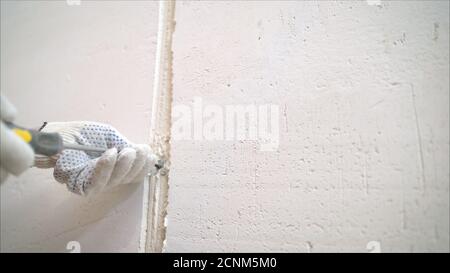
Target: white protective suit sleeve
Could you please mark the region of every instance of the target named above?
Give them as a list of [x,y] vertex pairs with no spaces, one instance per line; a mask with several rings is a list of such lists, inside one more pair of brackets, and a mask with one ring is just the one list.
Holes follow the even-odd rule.
[[0,182],[5,181],[9,173],[11,173],[16,176],[28,169],[33,165],[34,153],[29,144],[28,144],[15,134],[4,122],[13,122],[17,112],[15,108],[4,96],[0,94],[0,119],[1,117],[0,126]]
[[69,190],[80,195],[91,195],[121,184],[126,184],[136,182],[142,182],[145,175],[149,174],[156,173],[156,169],[155,165],[158,159],[154,154],[148,145],[139,144],[137,145],[132,143],[119,133],[116,129],[109,125],[100,123],[84,121],[75,121],[71,122],[50,122],[41,130],[44,132],[57,132],[63,137],[64,143],[74,143],[78,144],[98,147],[108,149],[102,155],[97,152],[87,152],[83,151],[66,149],[56,156],[50,157],[36,155],[35,160],[35,166],[39,168],[50,168],[54,167],[54,178],[59,182],[66,184]]

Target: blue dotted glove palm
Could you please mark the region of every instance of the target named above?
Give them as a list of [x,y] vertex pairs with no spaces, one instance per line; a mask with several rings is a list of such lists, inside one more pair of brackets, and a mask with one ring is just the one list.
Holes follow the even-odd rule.
[[139,145],[131,143],[114,128],[109,125],[95,122],[75,121],[73,122],[55,122],[49,123],[41,130],[45,132],[58,132],[63,138],[65,143],[74,143],[98,147],[107,149],[102,155],[97,152],[89,152],[65,149],[57,156],[49,157],[37,155],[35,159],[35,166],[42,168],[54,167],[54,176],[57,181],[66,184],[69,190],[80,195],[89,195],[97,193],[120,184],[126,184],[136,182],[142,182],[145,175],[149,173],[156,173],[155,164],[159,158],[152,151],[148,145]]

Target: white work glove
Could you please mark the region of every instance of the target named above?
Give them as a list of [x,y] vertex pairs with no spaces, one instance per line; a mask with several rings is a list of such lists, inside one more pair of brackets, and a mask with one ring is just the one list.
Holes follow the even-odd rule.
[[0,94],[0,134],[0,182],[3,182],[10,173],[17,176],[32,166],[34,158],[34,153],[30,145],[28,144],[15,134],[4,122],[13,122],[17,112],[15,108],[5,97]]
[[64,143],[74,143],[78,144],[98,147],[108,149],[103,153],[82,151],[66,149],[56,156],[50,157],[36,155],[35,162],[35,166],[39,168],[47,168],[54,167],[54,177],[58,182],[65,183],[70,191],[82,195],[90,195],[121,184],[126,184],[134,182],[141,182],[146,174],[153,174],[157,171],[155,165],[158,159],[153,153],[148,145],[137,145],[130,142],[114,128],[108,125],[99,123],[82,121],[75,121],[73,122],[50,122],[40,131],[45,132],[57,132],[63,137]]

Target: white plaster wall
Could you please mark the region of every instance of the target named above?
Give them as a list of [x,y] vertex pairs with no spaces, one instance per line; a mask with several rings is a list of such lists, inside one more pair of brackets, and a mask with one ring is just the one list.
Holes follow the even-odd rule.
[[217,141],[173,140],[166,251],[350,251],[365,252],[368,241],[379,241],[382,251],[449,251],[449,1],[381,1],[255,2],[177,2],[174,41],[174,105],[191,106],[195,97],[201,98],[204,105],[264,104],[272,103],[280,106],[280,146],[276,152],[260,152],[258,143],[251,141]]
[[[33,127],[41,125],[43,121],[91,120],[110,123],[134,142],[148,143],[152,85],[158,14],[158,3],[151,1],[81,1],[81,5],[68,5],[66,1],[1,1],[1,91],[17,106],[19,113],[17,124]],[[18,178],[10,178],[1,188],[1,251],[66,251],[66,244],[73,240],[81,242],[81,252],[100,251],[115,251],[126,252],[138,250],[142,208],[142,186],[126,186],[91,199],[87,199],[68,192],[65,186],[53,180],[51,170],[32,169]]]

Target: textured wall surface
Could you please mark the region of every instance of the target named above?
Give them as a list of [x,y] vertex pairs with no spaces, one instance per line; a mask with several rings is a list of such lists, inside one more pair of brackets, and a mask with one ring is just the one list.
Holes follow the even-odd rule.
[[[75,1],[1,1],[1,91],[15,104],[19,111],[17,123],[29,127],[40,126],[44,121],[92,120],[111,124],[134,142],[148,143],[149,133],[154,60],[156,42],[158,3],[147,1],[82,1],[78,6]],[[89,200],[68,192],[65,186],[54,181],[51,170],[32,169],[18,178],[11,177],[1,188],[1,251],[66,251],[66,244],[73,239],[80,242],[82,251],[138,251],[141,220],[142,198],[142,186],[126,186]]]
[[[180,125],[180,110],[191,110],[192,132],[182,137],[173,132],[166,251],[367,251],[368,242],[377,241],[382,251],[449,251],[449,1],[273,2],[185,2],[177,2],[175,19],[177,23],[173,39],[174,97],[174,125]],[[111,123],[135,142],[148,142],[157,22],[157,3],[149,1],[81,1],[81,6],[75,1],[1,1],[1,90],[19,109],[18,124],[33,127],[44,121],[93,120]],[[33,169],[18,178],[10,178],[1,188],[1,251],[66,251],[66,243],[73,240],[81,242],[81,251],[138,251],[143,190],[138,186],[124,187],[92,199],[78,197],[53,180],[51,171]],[[212,140],[205,134],[198,134],[198,118],[195,114],[200,102],[205,109],[225,112],[227,106],[259,106],[269,104],[278,107],[279,146],[274,150],[262,151],[259,141],[237,138]],[[212,119],[205,112],[204,123]],[[259,116],[258,125],[265,120]]]
[[256,141],[222,141],[173,139],[166,251],[364,251],[369,241],[378,241],[382,251],[449,251],[449,3],[445,1],[275,2],[258,2],[178,2],[176,9],[176,28],[174,36],[174,105],[192,109],[196,96],[204,105],[258,105],[271,103],[279,106],[279,148],[275,151],[261,151]]

